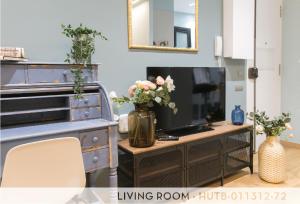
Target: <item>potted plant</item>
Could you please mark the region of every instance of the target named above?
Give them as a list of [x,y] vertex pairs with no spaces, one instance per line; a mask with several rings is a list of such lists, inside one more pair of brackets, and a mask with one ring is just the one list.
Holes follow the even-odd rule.
[[[260,146],[258,152],[259,177],[264,180],[271,183],[279,183],[284,181],[286,177],[286,158],[285,151],[283,147],[280,143],[279,136],[286,130],[293,130],[290,124],[291,118],[289,113],[283,113],[278,117],[271,119],[267,116],[265,112],[258,112],[254,114],[252,112],[249,117],[250,120],[254,120],[255,117],[256,125],[256,130],[257,134],[266,134],[266,139]],[[288,137],[294,137],[291,133]]]
[[173,81],[169,75],[165,80],[159,75],[153,82],[147,81],[138,81],[128,89],[129,97],[112,97],[113,101],[119,104],[130,103],[134,104],[135,110],[130,112],[128,116],[128,128],[129,142],[131,146],[136,147],[147,147],[152,146],[155,142],[155,116],[154,112],[149,109],[156,103],[156,104],[168,107],[172,109],[174,114],[178,112],[175,103],[171,101],[170,93],[175,90],[175,85],[174,87]]
[[81,24],[78,28],[74,28],[70,25],[62,25],[63,33],[65,36],[72,39],[72,46],[69,53],[67,53],[67,57],[64,62],[73,63],[77,64],[71,69],[74,79],[74,91],[76,98],[82,98],[84,80],[82,76],[83,68],[89,67],[91,63],[91,58],[95,51],[95,39],[98,35],[102,40],[108,40],[102,33],[92,29],[86,27]]

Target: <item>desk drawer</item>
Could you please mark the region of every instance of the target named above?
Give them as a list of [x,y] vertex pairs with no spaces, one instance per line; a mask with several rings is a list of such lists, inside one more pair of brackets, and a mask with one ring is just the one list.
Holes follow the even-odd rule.
[[85,152],[83,152],[83,157],[85,170],[86,172],[90,172],[94,171],[99,168],[104,168],[109,167],[109,148],[101,148],[93,151]]
[[26,82],[26,66],[24,65],[1,65],[1,85],[18,84],[25,84]]
[[98,94],[92,94],[88,95],[83,95],[83,98],[81,99],[76,99],[75,96],[71,96],[70,99],[70,104],[71,108],[79,108],[93,106],[100,106],[101,104],[100,95]]
[[71,109],[71,120],[73,121],[89,119],[100,118],[101,116],[101,107],[89,107],[89,108]]
[[108,129],[101,129],[93,131],[92,131],[80,133],[79,139],[80,138],[82,149],[88,149],[94,147],[98,147],[106,145],[108,145]]

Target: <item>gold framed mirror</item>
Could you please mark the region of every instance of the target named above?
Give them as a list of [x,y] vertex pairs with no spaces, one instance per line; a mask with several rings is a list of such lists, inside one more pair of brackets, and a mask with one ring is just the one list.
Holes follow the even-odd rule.
[[128,45],[129,49],[142,49],[189,52],[198,52],[198,0],[128,0]]

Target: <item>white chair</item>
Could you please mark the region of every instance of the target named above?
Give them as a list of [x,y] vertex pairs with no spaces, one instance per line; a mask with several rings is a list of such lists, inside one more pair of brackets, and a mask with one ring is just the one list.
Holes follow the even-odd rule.
[[60,138],[41,141],[20,145],[13,148],[8,151],[4,165],[1,187],[76,187],[80,188],[85,187],[86,180],[80,143],[77,138],[69,137],[64,138]]

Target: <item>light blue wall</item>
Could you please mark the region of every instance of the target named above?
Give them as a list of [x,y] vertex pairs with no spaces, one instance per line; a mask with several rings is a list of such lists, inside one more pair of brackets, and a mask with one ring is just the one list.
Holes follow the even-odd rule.
[[[96,40],[96,52],[92,61],[102,63],[100,70],[100,80],[103,81],[109,91],[114,90],[120,94],[127,94],[127,89],[136,79],[145,79],[146,71],[146,66],[217,66],[217,62],[214,56],[214,39],[216,35],[222,35],[222,0],[199,0],[199,52],[194,54],[188,53],[179,53],[152,51],[132,51],[128,50],[127,42],[127,0],[121,0],[23,0],[1,0],[1,46],[13,46],[24,47],[27,57],[32,61],[40,61],[63,62],[66,53],[70,47],[71,42],[61,34],[61,24],[68,24],[77,25],[81,22],[86,25],[103,32],[110,39],[107,41]],[[244,80],[244,60],[226,60],[227,71],[227,77],[228,81],[237,81]],[[228,100],[235,101],[245,101],[245,92],[239,92],[232,97],[227,96]],[[124,107],[120,112],[124,112],[128,111],[128,107]],[[228,107],[228,114],[233,107]]]
[[284,0],[283,3],[283,57],[282,82],[282,110],[285,112],[292,112],[292,124],[294,127],[294,133],[295,137],[289,141],[300,143],[300,38],[300,0]]

